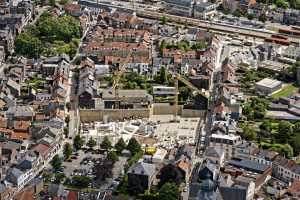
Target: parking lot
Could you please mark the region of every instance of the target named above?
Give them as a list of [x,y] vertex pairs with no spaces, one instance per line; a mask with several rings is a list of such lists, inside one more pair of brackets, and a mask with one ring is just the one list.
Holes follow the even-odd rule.
[[[72,162],[66,161],[63,164],[64,168],[65,166],[64,172],[66,176],[77,175],[89,175],[89,174],[94,166],[95,162],[101,158],[102,158],[105,156],[101,154],[94,154],[91,152],[87,152],[87,153],[81,150],[79,152],[78,150],[78,155],[74,154],[70,157],[74,159],[68,159]],[[75,172],[73,171],[76,170]],[[91,173],[90,176],[92,175]]]

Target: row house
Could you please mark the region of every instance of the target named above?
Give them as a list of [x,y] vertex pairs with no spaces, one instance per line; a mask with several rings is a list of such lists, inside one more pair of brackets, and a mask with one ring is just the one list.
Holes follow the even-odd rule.
[[47,79],[53,80],[57,76],[67,76],[68,78],[70,68],[69,63],[69,57],[66,55],[62,55],[60,56],[56,56],[44,59],[42,62],[40,70],[43,76]]
[[97,80],[95,80],[95,65],[92,60],[88,59],[86,59],[81,63],[81,67],[79,77],[79,85],[77,94],[78,96],[79,102],[79,106],[81,107],[90,108],[94,108],[95,104],[94,99],[94,97],[97,97]]
[[208,62],[214,64],[212,65],[216,65],[217,61],[217,49],[214,47],[210,47],[204,51],[202,51],[198,52],[199,59],[203,62]]
[[144,42],[149,43],[150,41],[150,34],[149,32],[145,30],[125,29],[104,29],[100,27],[97,27],[95,31],[93,31],[91,35],[92,39],[93,40],[103,42],[131,42],[135,43],[140,42]]
[[[146,75],[152,72],[150,68],[149,69],[150,61],[147,57],[139,57],[133,56],[131,57],[130,57],[129,61],[126,66],[127,71],[130,71],[135,72],[142,75]],[[125,61],[126,58],[117,57],[113,56],[105,56],[104,60],[106,65],[112,65],[117,66]]]
[[188,59],[195,59],[197,58],[197,54],[196,51],[191,50],[187,51],[184,51],[172,49],[163,49],[162,56],[165,58],[172,58],[174,59],[174,63],[181,63],[181,60],[185,58]]
[[5,58],[8,54],[12,53],[14,45],[14,37],[12,29],[11,29],[7,27],[5,29],[1,29],[0,32],[0,46],[4,51],[4,56]]
[[94,42],[90,42],[86,47],[83,52],[88,56],[96,56],[100,57],[109,56],[123,57],[127,57],[129,51],[132,51],[132,56],[143,57],[149,57],[150,51],[148,47],[149,46],[144,43],[135,43],[115,42],[106,43]]
[[295,180],[300,180],[300,165],[295,162],[295,161],[287,159],[283,157],[279,156],[277,156],[273,162],[272,166],[273,170],[273,176],[285,182],[292,182]]

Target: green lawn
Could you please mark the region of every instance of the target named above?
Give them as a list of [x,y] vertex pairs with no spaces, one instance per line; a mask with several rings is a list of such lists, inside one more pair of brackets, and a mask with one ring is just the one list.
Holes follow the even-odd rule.
[[291,84],[292,85],[289,85],[285,87],[280,91],[272,95],[273,98],[277,99],[281,97],[286,97],[290,95],[297,90],[297,86],[296,88],[295,86]]

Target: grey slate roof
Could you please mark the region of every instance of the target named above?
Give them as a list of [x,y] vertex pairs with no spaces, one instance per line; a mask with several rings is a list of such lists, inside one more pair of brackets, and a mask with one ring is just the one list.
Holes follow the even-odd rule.
[[244,160],[231,160],[230,159],[229,164],[235,166],[235,167],[239,167],[247,170],[256,172],[257,173],[262,173],[270,167],[267,165],[262,164],[246,159],[242,159]]
[[0,193],[4,192],[6,189],[5,185],[0,183]]
[[63,196],[64,192],[64,186],[61,184],[51,184],[50,186],[49,184],[48,191],[49,195],[53,196],[57,196],[59,197]]
[[193,1],[194,0],[163,0],[167,3],[173,4],[181,6],[186,6],[190,7],[192,5]]
[[143,174],[150,176],[149,177],[153,176],[156,172],[156,166],[154,164],[142,162],[139,162],[137,163],[131,167],[130,166],[129,173],[136,174],[144,175]]
[[7,83],[7,85],[19,91],[20,91],[21,87],[20,84],[19,84],[13,80],[11,79],[9,79]]
[[247,189],[243,187],[219,187],[219,190],[221,195],[224,200],[246,200],[247,194]]
[[220,158],[224,152],[225,151],[219,148],[212,147],[208,147],[207,149],[206,147],[205,156],[210,157]]
[[23,175],[23,172],[20,170],[14,167],[15,168],[10,169],[6,177],[6,181],[7,180],[12,183],[15,184],[16,184],[18,183],[14,181],[16,180]]

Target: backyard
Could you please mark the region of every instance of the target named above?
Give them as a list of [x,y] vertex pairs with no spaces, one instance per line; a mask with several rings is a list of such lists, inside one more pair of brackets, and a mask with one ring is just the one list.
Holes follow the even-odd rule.
[[279,99],[281,97],[287,97],[292,94],[297,90],[297,87],[292,84],[287,84],[289,85],[284,86],[284,88],[278,92],[277,92],[271,96],[275,99]]

